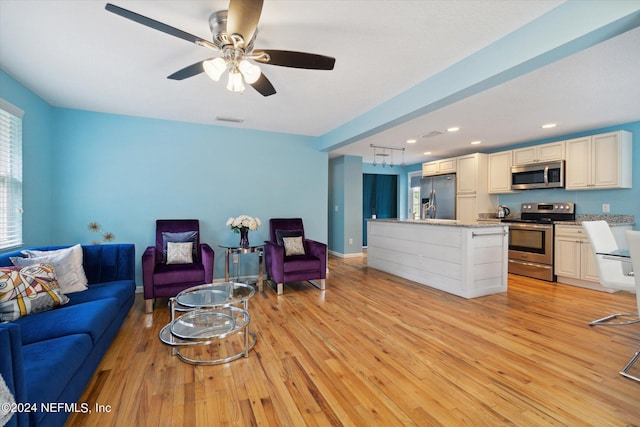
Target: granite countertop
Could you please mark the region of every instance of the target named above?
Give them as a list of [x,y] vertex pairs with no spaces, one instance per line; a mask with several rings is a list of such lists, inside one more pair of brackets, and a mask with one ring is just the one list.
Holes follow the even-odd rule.
[[634,216],[632,215],[596,214],[576,214],[576,221],[563,221],[562,224],[571,225],[580,225],[584,221],[592,221],[603,220],[607,222],[610,226],[633,226],[635,222],[634,221]]
[[367,221],[412,224],[426,225],[445,226],[456,227],[475,228],[498,227],[503,227],[507,225],[499,222],[465,222],[457,220],[445,219],[427,219],[423,220],[403,219],[367,219]]
[[[576,221],[563,221],[558,223],[566,225],[580,225],[584,221],[589,221],[604,220],[611,226],[633,226],[635,223],[633,215],[602,214],[576,214]],[[479,215],[478,221],[487,223],[500,221],[500,219],[495,217],[496,214],[488,213]],[[510,219],[514,219],[519,218],[519,212],[508,217]]]

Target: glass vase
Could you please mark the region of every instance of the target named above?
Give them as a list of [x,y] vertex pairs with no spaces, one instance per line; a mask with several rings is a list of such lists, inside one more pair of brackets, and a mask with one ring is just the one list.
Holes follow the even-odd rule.
[[249,230],[245,228],[241,228],[240,231],[240,247],[245,248],[249,247],[250,245],[248,237],[249,231]]

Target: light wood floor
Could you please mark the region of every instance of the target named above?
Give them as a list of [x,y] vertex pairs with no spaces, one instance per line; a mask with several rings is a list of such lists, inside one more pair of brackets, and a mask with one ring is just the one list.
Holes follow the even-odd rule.
[[320,291],[306,282],[287,286],[280,297],[268,285],[250,301],[251,325],[259,340],[248,357],[223,365],[193,367],[180,361],[157,338],[169,315],[165,300],[157,303],[153,314],[145,314],[140,294],[122,329],[106,355],[80,401],[104,406],[105,413],[72,414],[66,426],[203,426],[238,425],[289,426],[320,425],[369,426],[419,425],[520,426],[611,426],[640,425],[640,384],[617,374],[640,346],[640,324],[614,327],[588,327],[587,322],[613,312],[635,312],[635,296],[623,293],[610,294],[510,275],[508,293],[466,300],[368,268],[366,258],[344,259],[330,257],[326,291]]

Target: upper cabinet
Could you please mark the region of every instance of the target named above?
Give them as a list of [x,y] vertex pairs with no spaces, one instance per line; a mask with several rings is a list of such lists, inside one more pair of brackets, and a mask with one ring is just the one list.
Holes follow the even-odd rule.
[[496,194],[499,193],[508,193],[512,192],[511,187],[512,150],[494,153],[488,155],[488,192]]
[[451,158],[449,159],[445,159],[424,163],[423,162],[422,169],[422,176],[428,176],[439,175],[456,172],[457,158]]
[[466,222],[477,221],[479,213],[484,213],[493,212],[497,203],[497,196],[489,194],[487,189],[488,155],[479,153],[468,155],[457,157],[457,165],[456,190],[457,196],[456,219]]
[[539,145],[513,150],[513,159],[512,163],[514,166],[519,165],[523,165],[541,162],[545,162],[561,160],[565,160],[565,140],[551,143]]
[[601,134],[578,138],[566,141],[566,190],[586,190],[620,188],[632,188],[632,134],[626,131],[618,131],[609,133]]

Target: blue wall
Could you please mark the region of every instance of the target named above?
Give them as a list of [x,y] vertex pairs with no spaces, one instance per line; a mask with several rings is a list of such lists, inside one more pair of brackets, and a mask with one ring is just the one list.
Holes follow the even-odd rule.
[[329,195],[330,199],[329,208],[329,251],[339,255],[362,254],[362,158],[358,156],[342,156],[329,160]]
[[23,127],[23,240],[26,246],[53,244],[52,233],[51,209],[53,198],[52,174],[54,169],[52,158],[51,129],[53,109],[44,101],[4,72],[0,70],[0,96],[7,101],[24,111]]
[[[201,240],[210,244],[216,252],[215,278],[224,277],[223,250],[217,245],[228,243],[237,244],[240,238],[224,225],[229,217],[244,214],[261,217],[264,226],[249,235],[251,243],[261,243],[268,238],[268,219],[272,217],[300,217],[304,219],[306,236],[326,243],[328,237],[327,220],[328,191],[327,187],[328,155],[317,150],[314,138],[300,136],[114,115],[50,107],[7,75],[3,75],[1,90],[3,98],[24,110],[25,245],[89,243],[98,236],[87,229],[88,222],[96,221],[116,236],[115,242],[135,243],[138,258],[154,238],[155,218],[198,218],[201,222]],[[255,274],[258,259],[243,261],[241,274]],[[138,261],[138,284],[141,285],[141,269]]]

